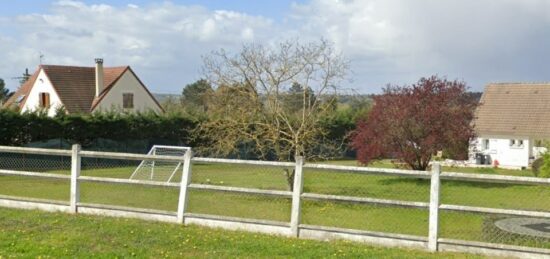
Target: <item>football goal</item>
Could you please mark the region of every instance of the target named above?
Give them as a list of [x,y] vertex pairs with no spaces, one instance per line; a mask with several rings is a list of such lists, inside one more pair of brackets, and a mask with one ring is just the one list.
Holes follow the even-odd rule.
[[[182,170],[183,163],[181,162],[151,161],[153,160],[143,160],[134,171],[130,177],[130,179],[135,180],[147,180],[168,182],[172,181],[178,170]],[[183,157],[190,148],[188,147],[174,146],[170,146],[154,145],[147,154],[150,155],[179,156]]]

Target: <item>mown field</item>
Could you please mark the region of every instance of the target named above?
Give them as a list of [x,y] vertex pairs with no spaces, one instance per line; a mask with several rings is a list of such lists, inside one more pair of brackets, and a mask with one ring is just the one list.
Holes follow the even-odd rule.
[[[306,200],[303,202],[302,221],[306,224],[425,236],[428,232],[428,210],[380,205],[353,204],[349,203]],[[429,180],[377,175],[366,175],[349,172],[339,172],[305,169],[304,174],[304,192],[425,202],[429,201]],[[442,181],[441,198],[443,204],[452,204],[498,208],[550,211],[550,188],[543,186],[536,186],[448,181]],[[290,199],[209,191],[200,191],[192,190],[190,196],[189,212],[280,221],[290,221]],[[176,211],[178,195],[178,189],[172,188],[152,187],[82,182],[81,187],[81,201],[87,203],[97,203],[172,211]],[[283,168],[220,164],[194,164],[192,168],[192,182],[196,183],[278,190],[288,190]],[[440,237],[550,248],[548,240],[512,235],[504,233],[493,227],[493,222],[501,217],[480,214],[447,212],[442,211]],[[18,196],[65,201],[69,201],[69,182],[65,180],[48,180],[25,177],[0,176],[0,195]],[[136,164],[124,165],[96,161],[83,166],[82,175],[122,178],[127,179],[136,168]],[[527,176],[528,171],[478,169],[477,173],[488,173]],[[476,173],[476,170],[469,168],[444,168],[443,170],[461,171]],[[393,165],[384,161],[373,164],[378,167],[389,167]],[[68,174],[68,170],[44,170],[46,172]],[[352,165],[354,161],[338,161],[339,164]],[[179,177],[175,177],[172,181],[179,181]]]
[[379,247],[349,242],[324,242],[281,237],[242,232],[229,231],[193,226],[184,226],[173,224],[118,218],[108,218],[97,216],[76,215],[7,209],[0,208],[0,258],[128,258],[132,257],[143,258],[442,258],[481,258],[480,256],[452,253],[441,253],[435,254],[422,251]]

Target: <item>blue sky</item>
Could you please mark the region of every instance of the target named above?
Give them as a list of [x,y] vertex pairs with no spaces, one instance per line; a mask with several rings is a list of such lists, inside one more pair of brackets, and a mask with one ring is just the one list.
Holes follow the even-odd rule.
[[343,87],[362,93],[379,93],[386,84],[408,84],[416,82],[420,77],[436,74],[466,81],[473,91],[481,91],[489,82],[550,82],[548,63],[550,52],[550,0],[519,1],[515,0],[349,0],[255,1],[236,0],[232,1],[197,0],[177,1],[130,1],[28,0],[24,1],[0,1],[0,78],[5,78],[9,88],[17,89],[17,81],[9,79],[19,75],[28,67],[32,72],[39,64],[40,52],[44,55],[44,63],[49,64],[92,66],[94,58],[103,56],[106,66],[130,65],[154,93],[180,93],[183,86],[201,78],[202,56],[222,48],[233,53],[248,43],[272,44],[291,38],[306,42],[323,38],[332,42],[350,61],[351,72]]
[[[230,10],[268,17],[277,20],[285,16],[288,12],[292,3],[299,3],[305,1],[296,0],[292,1],[286,0],[272,0],[268,1],[254,0],[232,0],[228,1],[220,0],[179,0],[170,2],[183,5],[201,5],[211,9],[219,9]],[[42,13],[47,12],[53,1],[37,0],[25,0],[21,1],[0,1],[0,15],[7,16],[18,15],[32,13]],[[80,1],[89,4],[97,4],[106,3],[115,6],[125,6],[129,4],[133,4],[141,6],[146,6],[156,2],[155,1],[143,0],[135,0],[129,1],[123,0],[107,1],[93,0]]]

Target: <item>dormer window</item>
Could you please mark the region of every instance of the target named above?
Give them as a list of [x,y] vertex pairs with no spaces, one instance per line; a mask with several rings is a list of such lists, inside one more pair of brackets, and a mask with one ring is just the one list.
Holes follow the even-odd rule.
[[134,97],[133,93],[123,93],[123,108],[126,109],[130,109],[134,108]]
[[42,93],[39,93],[39,107],[42,108],[46,108],[46,109],[50,107],[50,97],[49,93],[44,92],[40,92]]

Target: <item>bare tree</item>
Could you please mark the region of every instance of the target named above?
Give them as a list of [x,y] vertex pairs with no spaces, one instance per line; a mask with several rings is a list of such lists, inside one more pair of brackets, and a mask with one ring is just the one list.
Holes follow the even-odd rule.
[[[311,158],[317,156],[311,149],[317,146],[327,131],[319,125],[321,119],[336,108],[336,97],[339,92],[339,84],[346,76],[349,67],[348,62],[334,48],[332,44],[324,40],[317,42],[302,44],[295,40],[283,42],[273,47],[256,44],[244,45],[239,53],[231,54],[224,50],[216,51],[203,58],[205,75],[216,90],[210,97],[209,110],[210,120],[202,124],[198,130],[199,134],[207,134],[212,143],[208,143],[209,150],[221,155],[232,153],[241,143],[252,143],[263,158],[272,157],[284,161],[293,160],[296,155]],[[293,173],[288,172],[289,179],[293,177]]]

